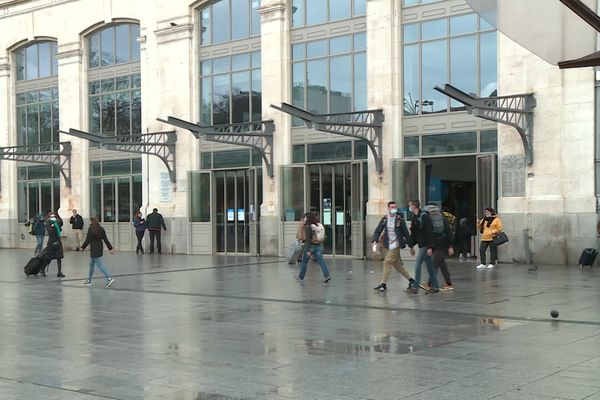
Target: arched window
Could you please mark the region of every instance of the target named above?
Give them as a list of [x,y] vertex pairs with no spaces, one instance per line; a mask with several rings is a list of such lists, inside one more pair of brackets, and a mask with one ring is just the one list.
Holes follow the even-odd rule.
[[58,71],[57,58],[56,60],[57,47],[56,43],[51,41],[45,41],[32,44],[16,52],[17,77],[17,81],[35,80],[36,79],[52,77],[57,75]]
[[139,26],[135,24],[118,24],[106,28],[91,35],[88,40],[89,50],[89,68],[100,68],[118,64],[122,64],[140,61],[140,46],[136,39],[139,35]]
[[199,11],[200,21],[200,45],[207,45],[242,39],[260,35],[260,16],[257,10],[260,5],[260,0],[218,0],[203,8]]

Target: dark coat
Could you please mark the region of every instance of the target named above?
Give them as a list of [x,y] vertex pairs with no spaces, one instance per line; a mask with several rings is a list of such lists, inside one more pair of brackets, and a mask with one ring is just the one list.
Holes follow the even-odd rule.
[[427,248],[433,248],[433,225],[430,217],[424,210],[420,210],[418,215],[413,214],[411,222],[411,242],[410,246],[412,247],[416,245],[420,248],[426,247]]
[[33,226],[33,232],[36,236],[40,236],[44,237],[46,233],[46,227],[45,222],[44,220],[37,217],[34,219]]
[[[395,229],[396,235],[400,249],[406,247],[406,243],[410,241],[410,235],[405,222],[401,214],[396,214]],[[389,249],[389,240],[387,226],[388,219],[388,215],[385,215],[380,221],[374,233],[372,240],[374,242],[378,242],[383,235],[383,244],[384,248]]]
[[89,244],[90,248],[90,258],[99,258],[103,256],[103,241],[109,250],[112,250],[113,248],[111,244],[107,238],[104,228],[97,224],[95,224],[90,226],[88,230],[86,238],[84,242],[81,247],[82,250],[86,248]]
[[146,226],[148,230],[156,230],[160,231],[162,226],[163,230],[167,230],[164,220],[161,214],[157,212],[152,212],[154,213],[149,214],[146,219]]
[[144,218],[140,218],[136,217],[134,219],[134,224],[135,230],[137,233],[144,232],[146,229],[146,222]]
[[[48,234],[47,250],[46,257],[49,260],[56,259],[60,259],[64,258],[64,253],[59,231],[57,230],[53,221],[49,220],[46,225]],[[61,228],[63,225],[62,219],[57,218],[56,222]]]
[[444,234],[440,235],[433,234],[433,248],[438,249],[447,250],[454,242],[454,235],[450,226],[450,224],[447,218],[443,217],[444,229]]
[[74,215],[76,216],[71,216],[69,221],[72,226],[72,229],[83,229],[84,225],[84,222],[82,216],[78,214]]

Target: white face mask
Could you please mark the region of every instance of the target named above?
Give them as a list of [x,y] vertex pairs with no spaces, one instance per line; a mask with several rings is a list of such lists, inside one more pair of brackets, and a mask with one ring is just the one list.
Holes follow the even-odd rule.
[[389,211],[390,215],[396,215],[398,210],[396,209],[398,208],[391,208]]
[[55,216],[51,216],[50,219],[50,220],[55,221],[56,219],[56,217]]
[[409,206],[409,210],[412,214],[414,211],[414,207],[413,206]]

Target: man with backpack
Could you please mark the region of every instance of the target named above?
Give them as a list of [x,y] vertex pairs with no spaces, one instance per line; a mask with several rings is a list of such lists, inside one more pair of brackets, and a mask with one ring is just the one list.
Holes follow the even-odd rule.
[[321,268],[323,275],[323,282],[326,283],[330,282],[331,277],[326,264],[323,259],[323,246],[322,244],[325,239],[325,231],[324,227],[320,222],[316,214],[311,212],[306,215],[305,229],[304,231],[305,245],[298,280],[302,283],[305,277],[308,263],[311,256],[314,257]]
[[[439,287],[432,261],[433,249],[433,227],[431,219],[427,212],[421,209],[419,200],[413,200],[409,202],[409,209],[412,213],[411,230],[411,256],[416,254],[415,269],[415,278],[407,290],[408,293],[417,294],[421,281],[421,270],[423,262],[426,264],[429,275],[429,280],[431,284],[430,293],[435,293],[439,292]],[[418,251],[415,251],[413,246],[418,245]]]
[[[432,256],[432,260],[436,276],[438,269],[442,272],[445,282],[439,289],[443,291],[453,290],[450,274],[446,260],[446,254],[452,256],[454,251],[453,249],[454,235],[451,227],[451,223],[445,213],[442,212],[437,205],[428,205],[424,207],[432,222],[432,233],[433,237]],[[429,290],[431,286],[430,282],[426,285]]]

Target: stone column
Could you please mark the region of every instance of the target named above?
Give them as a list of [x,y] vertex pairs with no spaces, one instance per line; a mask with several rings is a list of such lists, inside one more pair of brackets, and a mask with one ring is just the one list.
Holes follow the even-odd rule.
[[[15,222],[17,219],[17,211],[16,174],[16,163],[13,161],[0,161],[0,248],[10,248],[15,247],[17,240],[15,236],[16,232]],[[6,133],[0,136],[0,146],[8,146],[16,144],[16,135],[11,134],[16,131],[16,125],[14,108],[14,86],[11,80],[11,58],[9,53],[5,53],[0,58],[0,93],[4,93],[4,101],[0,102],[0,132]]]
[[273,151],[274,177],[270,178],[263,168],[263,203],[261,207],[260,230],[260,255],[276,255],[280,254],[281,223],[279,197],[280,187],[280,172],[278,166],[290,164],[291,142],[291,117],[269,107],[273,104],[278,105],[283,102],[290,102],[290,23],[287,12],[286,3],[291,3],[281,0],[265,0],[259,9],[262,19],[261,25],[262,85],[262,119],[272,119],[275,124]]

